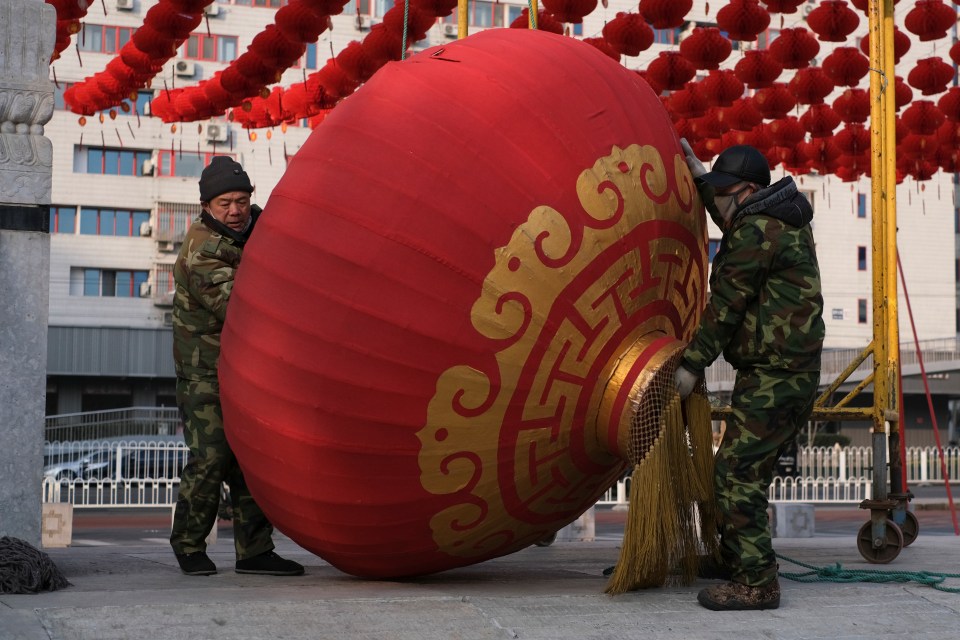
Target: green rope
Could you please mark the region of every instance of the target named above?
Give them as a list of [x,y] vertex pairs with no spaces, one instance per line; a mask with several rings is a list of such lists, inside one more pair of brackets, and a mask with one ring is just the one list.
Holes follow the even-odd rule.
[[528,0],[528,13],[530,17],[530,21],[531,29],[535,30],[539,27],[537,25],[538,17],[537,13],[533,9],[533,0]]
[[913,582],[949,593],[960,593],[960,587],[948,587],[941,584],[948,578],[960,579],[960,574],[956,574],[922,571],[911,572],[905,571],[884,571],[874,570],[844,569],[839,562],[834,567],[815,567],[777,553],[777,557],[783,560],[810,570],[806,572],[779,572],[780,576],[786,579],[802,582],[826,582],[849,583],[855,582],[878,583],[892,582],[897,583],[904,583]]
[[404,5],[403,31],[402,36],[402,43],[401,60],[405,60],[407,50],[409,15],[409,9],[410,5],[409,0],[405,0]]

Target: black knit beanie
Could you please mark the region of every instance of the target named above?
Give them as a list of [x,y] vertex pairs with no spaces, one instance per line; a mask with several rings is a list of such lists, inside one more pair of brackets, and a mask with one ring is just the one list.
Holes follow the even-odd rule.
[[253,187],[248,175],[240,164],[228,156],[214,156],[208,166],[203,170],[199,181],[200,197],[200,202],[209,202],[221,194],[233,191],[243,191],[253,193]]

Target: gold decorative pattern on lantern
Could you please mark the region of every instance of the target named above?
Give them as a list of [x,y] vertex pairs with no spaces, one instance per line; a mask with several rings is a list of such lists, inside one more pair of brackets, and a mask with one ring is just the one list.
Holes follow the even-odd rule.
[[575,506],[600,495],[625,470],[627,434],[618,433],[631,422],[612,408],[623,384],[644,384],[627,359],[643,356],[654,366],[667,356],[656,351],[661,343],[675,350],[676,339],[689,340],[705,298],[705,222],[687,165],[678,153],[667,166],[656,147],[633,144],[624,149],[616,147],[579,176],[576,186],[580,210],[562,212],[545,205],[534,208],[506,245],[495,250],[496,264],[486,277],[470,315],[474,330],[493,343],[491,358],[450,368],[441,375],[428,408],[426,425],[418,432],[420,476],[424,490],[447,499],[430,522],[434,540],[442,551],[461,557],[479,556],[504,547],[534,542],[580,515]]

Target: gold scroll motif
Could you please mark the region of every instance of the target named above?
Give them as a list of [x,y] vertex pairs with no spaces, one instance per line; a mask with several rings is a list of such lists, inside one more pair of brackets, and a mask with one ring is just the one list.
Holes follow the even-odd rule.
[[427,492],[450,499],[430,521],[434,539],[441,551],[468,558],[522,548],[571,521],[591,505],[625,468],[607,424],[598,424],[601,402],[618,365],[640,337],[655,332],[688,340],[705,297],[705,220],[684,159],[674,154],[670,177],[660,152],[653,146],[630,145],[625,149],[616,148],[580,174],[576,187],[581,209],[561,212],[546,206],[536,207],[515,231],[508,244],[495,250],[495,262],[471,311],[472,325],[491,344],[489,359],[450,368],[441,375],[428,409],[427,424],[419,431],[421,483]]

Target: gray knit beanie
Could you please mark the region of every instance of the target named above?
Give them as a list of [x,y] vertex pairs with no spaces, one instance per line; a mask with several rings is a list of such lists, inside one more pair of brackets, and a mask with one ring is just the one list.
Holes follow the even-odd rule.
[[200,197],[200,202],[209,202],[221,194],[233,191],[244,191],[250,193],[254,190],[248,175],[240,164],[228,156],[214,156],[208,166],[203,170],[199,181]]

